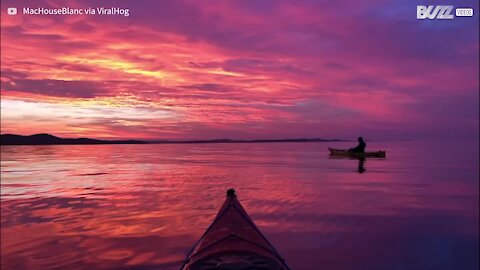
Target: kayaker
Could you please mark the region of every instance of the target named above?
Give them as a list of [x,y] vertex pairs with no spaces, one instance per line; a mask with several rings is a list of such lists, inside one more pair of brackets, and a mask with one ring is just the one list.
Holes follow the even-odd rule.
[[350,152],[363,153],[365,152],[366,144],[362,137],[358,137],[358,142],[359,142],[358,146],[357,146],[354,148],[350,148],[348,151]]

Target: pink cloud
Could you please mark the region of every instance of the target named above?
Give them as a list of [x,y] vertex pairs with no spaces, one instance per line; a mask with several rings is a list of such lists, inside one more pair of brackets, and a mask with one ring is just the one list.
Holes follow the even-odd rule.
[[[19,118],[11,109],[2,105],[2,129],[11,133],[31,133],[56,131],[70,135],[144,138],[269,137],[281,133],[285,136],[326,136],[351,137],[351,128],[382,137],[382,125],[386,137],[414,136],[407,126],[426,130],[417,133],[441,132],[442,128],[431,124],[438,113],[437,106],[445,106],[445,112],[440,114],[452,121],[460,117],[455,129],[460,133],[471,133],[477,124],[478,94],[478,18],[442,24],[427,24],[411,17],[409,4],[383,1],[362,5],[350,0],[341,3],[291,2],[212,1],[207,4],[195,1],[164,1],[147,4],[141,1],[128,1],[121,4],[130,7],[130,17],[107,18],[99,16],[86,19],[76,16],[2,16],[2,102],[25,102],[25,117],[37,103],[44,107],[21,128],[12,124]],[[50,115],[45,108],[60,106],[64,112],[58,115],[67,115],[82,107],[90,111],[89,117],[80,122]],[[101,115],[116,108],[143,114],[132,120],[116,111],[111,115]],[[150,119],[149,114],[172,112],[173,118]],[[89,1],[76,1],[71,4],[81,8],[97,4]],[[372,16],[372,7],[384,10],[380,15]],[[335,15],[340,5],[344,8],[345,16]],[[50,6],[61,6],[64,2],[50,1]],[[449,98],[460,102],[445,103]],[[38,126],[35,116],[43,119]],[[398,135],[392,135],[391,130],[399,130]],[[1,5],[14,5],[10,0]]]

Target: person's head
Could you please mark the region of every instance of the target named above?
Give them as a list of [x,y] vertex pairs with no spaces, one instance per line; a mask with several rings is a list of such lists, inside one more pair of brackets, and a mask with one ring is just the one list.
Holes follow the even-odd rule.
[[358,137],[358,142],[363,142],[364,141],[362,137]]

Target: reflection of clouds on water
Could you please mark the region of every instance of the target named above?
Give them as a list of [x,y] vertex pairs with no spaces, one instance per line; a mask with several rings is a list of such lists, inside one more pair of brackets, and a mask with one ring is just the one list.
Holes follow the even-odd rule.
[[[292,269],[311,270],[311,263],[318,265],[332,265],[337,269],[379,269],[400,268],[470,269],[476,264],[473,252],[478,249],[478,188],[476,165],[465,161],[465,156],[449,156],[448,163],[444,157],[425,150],[412,156],[406,147],[393,145],[387,150],[393,153],[388,160],[368,160],[363,164],[358,160],[329,158],[324,143],[270,144],[74,146],[23,147],[21,152],[14,147],[2,147],[2,217],[2,269],[44,269],[56,267],[74,269],[178,269],[180,262],[213,219],[224,199],[225,189],[235,187],[244,207],[262,231],[286,259]],[[368,161],[368,171],[360,175],[357,171],[362,165],[365,170]]]
[[[117,268],[140,266],[144,269],[151,267],[174,265],[183,258],[183,254],[188,250],[185,244],[196,240],[185,231],[174,229],[183,227],[176,223],[176,217],[167,213],[144,209],[140,211],[136,211],[130,208],[121,206],[121,200],[108,201],[103,199],[69,198],[37,198],[33,199],[11,200],[2,202],[2,240],[4,249],[2,253],[3,265],[17,267],[23,265],[25,269],[37,269],[52,268],[60,266],[70,269],[82,269]],[[38,259],[24,261],[25,254],[33,256]],[[158,230],[159,226],[163,226],[163,230]],[[173,235],[168,235],[169,230]]]

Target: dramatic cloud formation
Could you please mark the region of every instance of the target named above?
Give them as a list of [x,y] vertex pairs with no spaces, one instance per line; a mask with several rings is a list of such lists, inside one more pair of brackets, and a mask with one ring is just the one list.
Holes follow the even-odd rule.
[[[126,1],[112,3],[93,1],[7,1],[2,1],[2,13],[9,7],[42,7],[68,7],[86,8],[112,5],[130,9],[130,16],[93,16],[83,15],[61,16],[33,15],[1,16],[1,51],[2,133],[32,134],[45,132],[67,137],[200,139],[213,138],[260,138],[323,137],[354,138],[359,134],[371,139],[432,138],[476,138],[478,134],[478,48],[478,16],[448,20],[416,20],[416,2],[376,0],[367,3],[350,0],[338,1]],[[478,11],[478,2],[464,0],[453,3],[458,6],[470,6]]]

